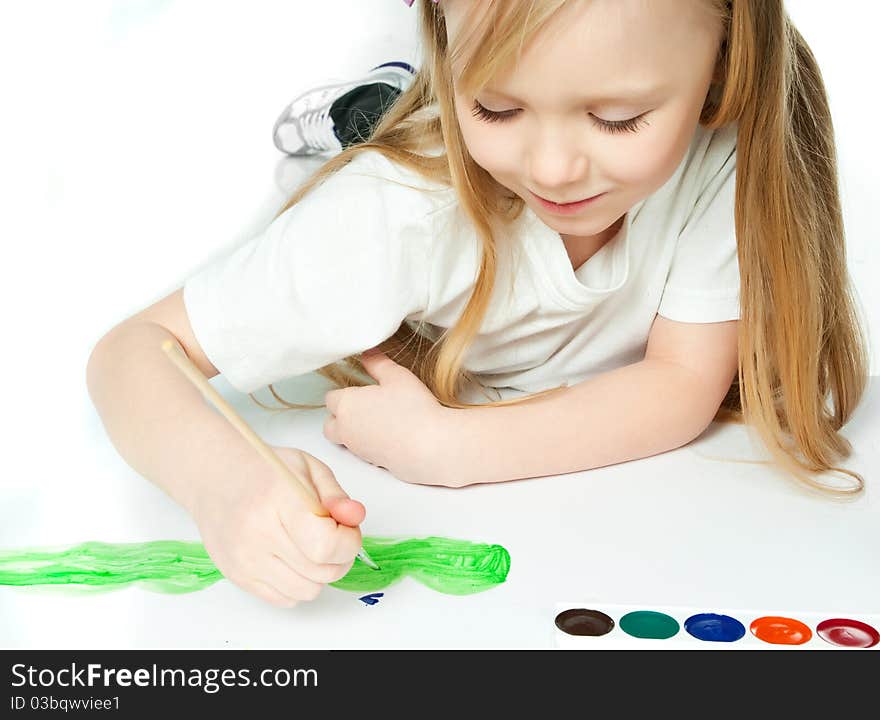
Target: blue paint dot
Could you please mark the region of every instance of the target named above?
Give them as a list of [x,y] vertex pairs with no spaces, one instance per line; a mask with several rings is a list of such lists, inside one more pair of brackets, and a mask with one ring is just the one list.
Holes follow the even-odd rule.
[[699,640],[719,642],[733,642],[742,638],[745,634],[745,628],[742,623],[730,616],[719,614],[706,613],[691,616],[684,623],[685,630],[691,635]]
[[363,602],[367,605],[374,605],[378,603],[380,598],[384,596],[384,593],[379,592],[366,595],[359,598],[359,600]]

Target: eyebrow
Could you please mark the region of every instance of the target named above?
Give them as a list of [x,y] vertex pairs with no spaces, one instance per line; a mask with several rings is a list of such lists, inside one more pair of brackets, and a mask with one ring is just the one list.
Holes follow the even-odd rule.
[[[638,89],[634,89],[616,94],[608,94],[601,96],[580,98],[576,103],[580,105],[598,105],[618,103],[631,103],[654,99],[658,97],[666,91],[666,86],[651,86]],[[517,105],[528,104],[513,96],[486,86],[483,91],[493,96]]]

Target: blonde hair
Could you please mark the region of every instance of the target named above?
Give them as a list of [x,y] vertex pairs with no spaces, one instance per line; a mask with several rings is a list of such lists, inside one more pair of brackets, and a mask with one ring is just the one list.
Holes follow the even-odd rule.
[[[832,463],[851,454],[851,445],[839,432],[861,400],[868,378],[867,344],[860,327],[848,275],[832,122],[822,77],[815,58],[783,8],[783,0],[701,0],[722,26],[716,77],[702,110],[699,123],[712,130],[738,121],[735,223],[740,273],[739,370],[714,420],[754,426],[774,461],[808,486],[844,497],[863,490],[863,477]],[[483,246],[475,287],[458,321],[433,342],[406,322],[378,347],[417,376],[445,407],[475,407],[458,399],[466,382],[475,380],[461,365],[467,348],[479,330],[491,298],[496,274],[496,241],[492,229],[519,216],[525,203],[500,185],[469,156],[455,116],[451,66],[461,61],[460,83],[466,92],[474,92],[517,58],[524,44],[563,6],[564,0],[494,0],[463,22],[471,31],[449,49],[443,12],[435,3],[422,2],[420,23],[427,56],[411,87],[388,109],[369,139],[331,158],[285,202],[277,217],[360,153],[374,150],[428,178],[453,187]],[[356,355],[316,370],[338,387],[363,386],[372,382]],[[843,472],[857,480],[850,488],[826,485],[813,476],[829,470]],[[482,406],[518,404],[558,391],[562,386],[514,399],[491,401]],[[269,384],[270,393],[286,408],[324,407],[286,402]],[[441,155],[425,153],[424,147],[443,147]]]

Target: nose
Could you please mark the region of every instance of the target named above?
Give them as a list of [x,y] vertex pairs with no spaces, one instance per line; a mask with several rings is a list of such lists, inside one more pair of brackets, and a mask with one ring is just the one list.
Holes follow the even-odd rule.
[[[529,154],[528,171],[533,183],[533,190],[543,195],[542,190],[551,195],[550,199],[559,200],[554,194],[571,186],[578,186],[587,173],[589,167],[587,157],[575,138],[568,136],[559,128],[547,128],[532,145]],[[562,198],[568,201],[572,198]]]

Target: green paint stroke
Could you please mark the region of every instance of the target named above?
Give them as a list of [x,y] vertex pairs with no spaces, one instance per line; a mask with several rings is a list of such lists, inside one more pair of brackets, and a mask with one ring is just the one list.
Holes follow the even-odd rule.
[[[118,544],[87,542],[66,549],[0,551],[0,585],[17,586],[53,585],[72,585],[111,589],[137,584],[149,590],[167,593],[187,593],[203,589],[223,578],[201,543],[165,540],[151,542]],[[509,553],[502,546],[471,543],[467,541],[435,537],[402,540],[364,537],[363,547],[382,569],[376,572],[357,559],[348,574],[331,585],[340,589],[360,592],[385,588],[407,574],[437,592],[459,595],[481,592],[505,581],[510,565]]]
[[30,586],[35,585],[80,585],[110,589],[136,583],[149,590],[168,593],[186,593],[206,588],[223,577],[212,561],[201,543],[168,540],[139,543],[114,544],[97,542],[87,542],[65,549],[47,550],[0,551],[0,585]]
[[466,541],[437,537],[401,540],[365,537],[362,548],[380,565],[380,570],[373,570],[357,559],[348,574],[331,585],[344,590],[371,591],[387,587],[407,574],[419,582],[436,591],[447,594],[462,595],[484,591],[505,581],[510,567],[510,557],[508,551],[500,545],[477,544]]

